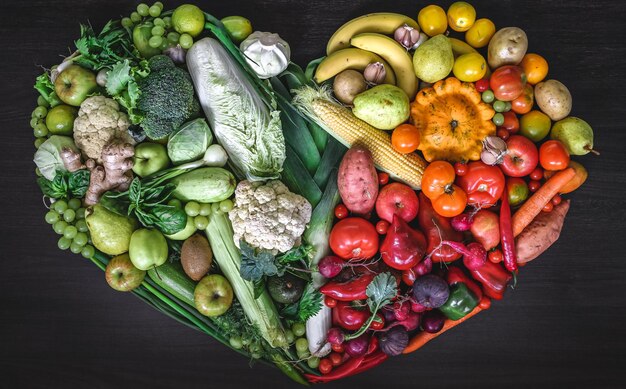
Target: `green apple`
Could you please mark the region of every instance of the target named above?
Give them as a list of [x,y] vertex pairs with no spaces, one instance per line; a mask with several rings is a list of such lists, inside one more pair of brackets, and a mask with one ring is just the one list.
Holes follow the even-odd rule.
[[135,267],[131,261],[128,254],[124,254],[115,257],[110,260],[105,271],[105,277],[108,284],[115,290],[124,292],[133,290],[143,282],[146,272]]
[[74,107],[63,104],[54,107],[49,110],[45,120],[46,120],[46,126],[51,134],[60,135],[66,135],[71,136],[73,132],[73,125],[79,111]]
[[224,276],[217,274],[211,274],[201,279],[194,290],[194,302],[197,310],[202,314],[209,317],[219,316],[226,312],[230,307],[233,299],[233,289],[229,282]]
[[135,267],[141,270],[145,270],[162,265],[168,259],[168,246],[165,238],[162,233],[155,229],[142,228],[137,230],[131,235],[129,249],[129,256],[132,263]]
[[66,104],[73,106],[78,106],[91,94],[96,91],[97,87],[96,76],[93,72],[77,65],[70,65],[59,74],[55,80],[54,85],[57,96]]
[[134,164],[132,169],[135,174],[141,177],[144,177],[164,169],[169,165],[170,161],[168,156],[166,147],[164,145],[156,143],[145,142],[135,146],[135,153],[133,159]]

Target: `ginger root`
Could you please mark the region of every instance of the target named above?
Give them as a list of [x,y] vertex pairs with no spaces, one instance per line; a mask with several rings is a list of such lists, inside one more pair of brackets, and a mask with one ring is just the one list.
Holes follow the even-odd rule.
[[80,161],[80,153],[69,149],[63,149],[61,153],[61,157],[67,170],[71,172],[85,168],[90,169],[90,183],[84,199],[85,205],[93,205],[98,202],[102,194],[110,190],[124,191],[128,189],[133,178],[132,169],[133,165],[134,147],[130,144],[115,140],[103,147],[101,155],[102,165],[98,165],[94,159],[87,160],[84,165]]

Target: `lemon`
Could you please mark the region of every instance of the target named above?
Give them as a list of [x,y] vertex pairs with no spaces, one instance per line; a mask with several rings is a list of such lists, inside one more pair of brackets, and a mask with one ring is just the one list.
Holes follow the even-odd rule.
[[176,8],[172,16],[172,24],[177,32],[181,34],[186,33],[194,37],[198,36],[204,29],[205,19],[202,10],[196,6],[191,4],[185,4]]

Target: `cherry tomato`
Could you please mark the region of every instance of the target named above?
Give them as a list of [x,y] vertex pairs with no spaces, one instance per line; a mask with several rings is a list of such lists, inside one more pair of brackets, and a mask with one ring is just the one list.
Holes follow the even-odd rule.
[[506,129],[509,133],[514,134],[518,132],[520,127],[520,123],[516,115],[513,111],[503,112],[504,119],[504,123],[499,127]]
[[422,179],[422,193],[431,200],[433,208],[439,215],[446,217],[452,217],[458,215],[463,212],[467,204],[467,195],[461,188],[454,184],[455,176],[455,172],[454,168],[449,162],[443,161],[433,161],[425,170]]
[[411,269],[404,270],[402,273],[402,280],[406,285],[411,286],[415,281],[417,277],[417,275],[413,268],[409,268]]
[[321,359],[318,367],[319,371],[323,374],[327,374],[331,372],[333,367],[332,363],[329,358],[325,358]]
[[503,254],[501,250],[496,248],[496,249],[489,251],[488,256],[489,261],[493,262],[494,263],[498,263],[502,262],[503,258]]
[[469,30],[473,25],[476,19],[476,11],[473,6],[466,2],[460,1],[454,3],[448,8],[447,15],[448,19],[448,23],[451,29],[458,32],[464,32]]
[[501,128],[497,130],[496,135],[500,138],[506,141],[510,136],[511,135],[510,132],[503,128]]
[[445,10],[439,6],[435,5],[430,5],[423,8],[419,11],[417,20],[422,31],[426,34],[431,37],[439,34],[443,34],[448,28],[448,23]]
[[391,139],[392,147],[401,154],[405,154],[413,152],[418,148],[420,141],[420,133],[417,127],[411,124],[402,124],[396,127],[392,133]]
[[545,138],[550,131],[552,125],[551,120],[546,114],[538,110],[533,110],[521,116],[520,125],[520,134],[535,142],[539,142]]
[[328,356],[328,358],[333,366],[337,366],[341,365],[343,358],[339,353],[333,352]]
[[475,86],[476,90],[481,93],[489,89],[489,79],[487,78],[483,78],[483,79],[476,81]]
[[329,296],[325,296],[324,299],[324,303],[327,307],[332,308],[333,308],[337,305],[337,301],[333,298]]
[[490,166],[481,161],[472,161],[467,166],[467,172],[464,176],[457,178],[456,182],[461,189],[467,194],[467,204],[485,208],[492,206],[499,200],[503,193],[505,184],[505,178],[501,169],[497,166]]
[[389,181],[389,174],[384,172],[378,172],[378,181],[379,185],[386,185]]
[[561,196],[557,194],[551,200],[552,204],[556,206],[557,205],[558,205],[562,202],[562,198]]
[[334,211],[335,217],[339,219],[343,219],[347,217],[349,212],[347,208],[344,204],[339,204],[335,207]]
[[454,165],[455,172],[457,176],[462,176],[466,174],[468,169],[467,168],[467,164],[463,162],[456,162]]
[[331,344],[331,349],[336,352],[338,353],[342,353],[344,352],[344,348],[343,344]]
[[384,220],[381,220],[376,223],[376,231],[381,235],[385,235],[387,232],[390,224],[388,221]]
[[534,193],[535,192],[542,186],[541,182],[537,180],[530,180],[528,184],[529,191]]
[[552,202],[548,202],[543,208],[542,210],[545,212],[550,212],[552,211],[554,206]]
[[453,69],[453,73],[455,77],[464,82],[475,82],[480,80],[485,76],[487,69],[487,64],[485,59],[480,53],[475,52],[460,55],[454,62]]
[[465,37],[466,42],[470,45],[475,48],[481,48],[486,46],[489,42],[495,33],[496,29],[495,25],[490,19],[482,18],[475,21],[474,25],[466,32]]
[[335,224],[331,231],[329,238],[329,244],[332,251],[338,256],[346,260],[353,259],[367,259],[372,257],[378,252],[379,237],[374,226],[368,221],[359,217],[348,217]]
[[379,330],[383,328],[385,324],[384,318],[379,314],[376,314],[377,318],[373,320],[370,326],[371,329],[375,330]]
[[537,181],[541,180],[544,176],[544,172],[542,168],[538,166],[530,173],[529,177],[531,180],[535,180]]
[[506,180],[506,186],[508,194],[509,204],[512,206],[516,206],[524,202],[528,198],[529,194],[529,190],[525,180],[521,178],[517,177],[508,177]]
[[494,71],[490,78],[490,87],[494,94],[496,99],[503,101],[512,101],[521,95],[524,89],[526,82],[524,74],[520,66],[508,65],[499,68]]
[[511,102],[511,110],[518,114],[525,114],[531,111],[534,104],[534,90],[532,85],[526,84],[523,90],[522,94],[512,101]]
[[531,53],[527,53],[523,58],[520,64],[523,70],[527,77],[527,82],[534,85],[540,82],[547,76],[549,68],[547,61],[541,56],[537,54]]
[[553,171],[566,169],[570,161],[570,157],[564,145],[559,140],[550,140],[541,145],[539,152],[539,160],[542,167],[546,170]]

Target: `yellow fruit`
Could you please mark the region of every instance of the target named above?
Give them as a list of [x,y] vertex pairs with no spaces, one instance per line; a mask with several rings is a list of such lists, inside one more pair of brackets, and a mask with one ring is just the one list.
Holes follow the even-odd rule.
[[485,75],[487,68],[486,59],[478,53],[470,53],[459,56],[454,62],[453,71],[454,76],[460,80],[466,82],[474,82],[482,79]]
[[334,52],[322,60],[318,66],[314,75],[314,79],[317,83],[321,83],[335,76],[344,70],[351,69],[362,72],[370,63],[381,62],[386,70],[386,76],[383,83],[395,85],[396,81],[394,71],[387,62],[379,56],[372,52],[363,50],[356,48],[346,48]]
[[466,2],[460,1],[452,4],[449,8],[447,14],[448,19],[448,23],[451,29],[458,32],[464,32],[470,29],[473,25],[475,21],[476,17],[476,12],[473,6]]
[[445,11],[439,6],[435,5],[428,5],[420,10],[418,14],[418,22],[423,32],[432,37],[439,34],[443,34],[447,30],[448,24]]
[[203,11],[196,6],[191,4],[185,4],[176,8],[172,16],[172,24],[176,31],[181,34],[186,33],[194,37],[198,36],[204,29],[205,20]]
[[490,20],[485,18],[481,18],[475,22],[473,26],[466,32],[465,37],[466,42],[475,48],[481,48],[487,46],[489,42],[495,33],[496,29],[495,24]]

